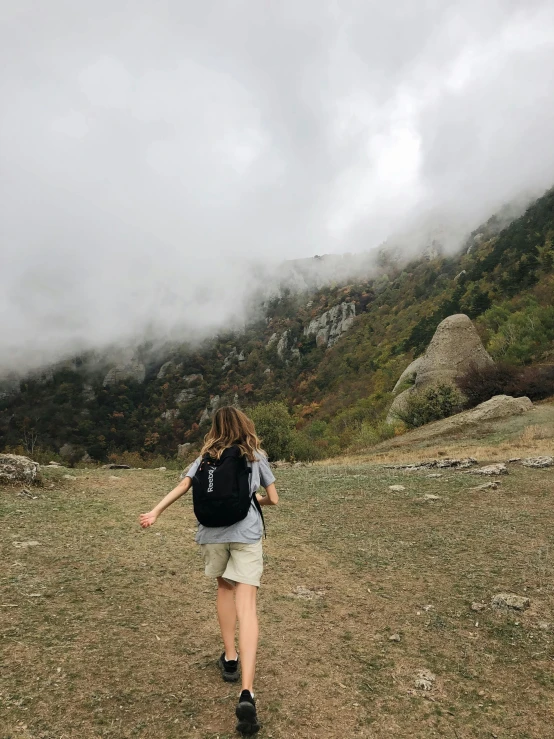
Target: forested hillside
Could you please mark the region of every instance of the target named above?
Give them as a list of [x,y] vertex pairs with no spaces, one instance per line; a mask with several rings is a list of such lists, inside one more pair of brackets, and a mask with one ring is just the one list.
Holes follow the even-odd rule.
[[494,218],[474,233],[456,256],[435,254],[405,263],[386,251],[381,252],[379,268],[369,278],[308,292],[283,289],[281,295],[264,304],[264,313],[241,334],[221,335],[198,346],[175,345],[162,352],[144,344],[112,364],[96,356],[83,356],[21,380],[12,378],[0,386],[0,448],[56,453],[67,442],[99,461],[122,452],[139,452],[144,459],[176,456],[178,444],[191,443],[192,449],[204,434],[213,410],[224,403],[237,403],[245,409],[272,401],[282,401],[290,412],[291,424],[298,429],[295,454],[299,457],[331,455],[355,443],[363,424],[379,425],[384,417],[395,381],[411,360],[423,352],[441,320],[454,313],[465,313],[473,320],[492,358],[520,365],[554,361],[554,194],[551,190],[501,232]]

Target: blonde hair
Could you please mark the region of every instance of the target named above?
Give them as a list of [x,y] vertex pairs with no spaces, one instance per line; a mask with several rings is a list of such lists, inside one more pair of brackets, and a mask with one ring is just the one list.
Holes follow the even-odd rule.
[[250,462],[256,461],[256,452],[264,454],[252,420],[241,411],[231,406],[224,406],[216,411],[210,431],[206,434],[201,452],[201,457],[208,453],[212,458],[219,459],[224,450],[232,446],[237,446]]

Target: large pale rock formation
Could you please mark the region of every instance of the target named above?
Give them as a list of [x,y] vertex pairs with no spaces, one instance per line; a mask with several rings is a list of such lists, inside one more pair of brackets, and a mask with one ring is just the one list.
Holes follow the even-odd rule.
[[305,328],[303,333],[307,336],[311,336],[315,335],[317,346],[323,346],[330,347],[336,343],[342,334],[346,332],[351,326],[356,316],[356,310],[355,303],[351,302],[344,302],[335,306],[314,319]]
[[485,349],[478,334],[469,317],[463,314],[456,314],[445,319],[440,323],[425,353],[409,365],[396,384],[393,392],[397,392],[408,379],[413,376],[414,380],[413,386],[400,393],[393,402],[387,417],[387,422],[393,422],[404,408],[411,393],[439,383],[454,383],[473,365],[482,368],[493,364],[493,360]]
[[300,353],[298,349],[295,345],[295,341],[289,330],[285,330],[281,336],[277,344],[277,353],[279,358],[286,361],[287,357],[294,359],[300,359]]
[[39,464],[27,457],[19,455],[9,454],[0,454],[0,484],[13,483],[19,482],[32,483],[36,480],[39,469]]

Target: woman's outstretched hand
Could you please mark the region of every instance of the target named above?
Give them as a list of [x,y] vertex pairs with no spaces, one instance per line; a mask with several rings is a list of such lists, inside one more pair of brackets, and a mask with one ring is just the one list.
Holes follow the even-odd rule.
[[149,511],[151,512],[145,513],[140,515],[139,522],[142,528],[147,528],[154,524],[157,519],[158,514],[153,511]]

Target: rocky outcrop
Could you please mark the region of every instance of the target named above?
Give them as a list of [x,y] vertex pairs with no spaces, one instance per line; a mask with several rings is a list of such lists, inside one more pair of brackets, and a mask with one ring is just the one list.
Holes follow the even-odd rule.
[[171,421],[175,420],[178,416],[180,411],[178,410],[180,409],[168,409],[161,414],[161,418],[167,421]]
[[105,376],[103,382],[103,386],[107,387],[119,384],[124,382],[130,380],[140,383],[144,382],[146,372],[145,367],[139,360],[131,356],[124,359],[109,370]]
[[415,437],[422,431],[428,436],[436,436],[461,430],[466,427],[485,422],[494,421],[516,415],[520,415],[535,410],[530,398],[525,397],[515,398],[508,396],[496,396],[472,409],[432,423],[410,433]]
[[167,374],[174,371],[179,372],[182,368],[182,363],[176,364],[172,361],[166,361],[160,368],[157,375],[157,379],[161,380],[165,378]]
[[392,423],[404,409],[410,394],[418,390],[441,383],[454,383],[473,365],[480,368],[492,365],[493,360],[485,349],[478,334],[469,317],[463,314],[456,314],[445,319],[440,323],[427,349],[423,355],[412,362],[402,374],[392,391],[396,393],[409,378],[413,376],[413,385],[399,394],[393,401],[387,417],[387,422]]
[[88,403],[94,401],[96,397],[93,386],[91,384],[85,383],[82,389],[82,395],[84,402]]
[[300,359],[300,353],[295,344],[296,343],[289,330],[285,330],[278,341],[277,348],[277,353],[280,359],[285,360],[289,357],[293,359]]
[[239,352],[235,346],[231,351],[225,358],[222,367],[223,372],[230,367],[234,363],[241,363],[246,361],[246,357],[243,351]]
[[187,388],[182,390],[181,390],[175,399],[175,403],[179,406],[179,405],[183,405],[189,402],[196,397],[198,392],[196,388]]
[[351,326],[356,316],[356,310],[355,303],[344,302],[330,309],[311,321],[304,329],[304,335],[309,336],[315,336],[317,346],[331,347],[337,342],[341,335],[347,331]]
[[208,406],[203,411],[198,423],[201,425],[206,423],[212,419],[217,409],[228,405],[232,405],[238,408],[239,406],[239,400],[238,395],[236,392],[232,397],[225,395],[221,396],[217,395],[211,398]]
[[6,484],[19,482],[32,483],[36,481],[39,469],[39,464],[27,457],[19,455],[9,454],[0,454],[0,484]]

